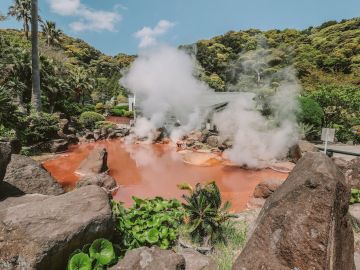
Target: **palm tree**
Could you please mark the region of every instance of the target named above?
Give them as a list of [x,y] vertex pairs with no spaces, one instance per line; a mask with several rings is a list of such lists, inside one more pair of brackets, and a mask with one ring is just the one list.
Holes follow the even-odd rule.
[[14,16],[15,17],[17,21],[22,21],[23,23],[23,28],[25,35],[26,39],[29,39],[29,25],[31,21],[31,0],[15,0],[13,5],[9,7],[8,15],[10,16]]
[[86,71],[84,68],[78,67],[71,72],[72,81],[71,83],[73,88],[75,92],[75,98],[78,103],[84,105],[85,101],[85,95],[93,89],[94,81]]
[[[38,19],[32,19],[31,22],[32,27],[31,28],[32,57],[32,97],[31,101],[33,109],[37,112],[41,111],[41,100],[40,77],[40,64],[38,48]],[[39,18],[38,13],[38,0],[31,0],[31,18]]]
[[56,23],[51,21],[47,21],[41,25],[43,34],[46,38],[46,42],[49,47],[52,46],[58,45],[59,44],[61,40],[61,36],[63,33],[61,30],[56,28]]

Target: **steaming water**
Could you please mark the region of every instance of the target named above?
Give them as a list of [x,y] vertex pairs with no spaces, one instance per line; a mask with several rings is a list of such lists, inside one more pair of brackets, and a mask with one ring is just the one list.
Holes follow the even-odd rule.
[[70,152],[65,154],[59,155],[54,159],[44,163],[44,167],[65,187],[70,188],[74,186],[78,180],[78,176],[74,173],[81,162],[95,146],[102,146],[106,147],[109,154],[108,162],[110,170],[109,172],[116,180],[120,187],[118,191],[114,196],[114,199],[125,202],[126,207],[132,204],[131,196],[137,196],[143,198],[151,198],[157,196],[161,196],[167,198],[181,198],[183,192],[177,188],[177,184],[186,182],[193,185],[199,182],[205,183],[210,180],[215,180],[221,191],[223,198],[232,202],[232,211],[240,211],[245,209],[256,185],[263,180],[271,178],[274,179],[285,179],[288,175],[268,170],[246,170],[238,168],[226,167],[219,165],[208,167],[201,167],[189,165],[184,163],[180,154],[172,147],[168,145],[126,145],[118,140],[84,144],[73,146]]

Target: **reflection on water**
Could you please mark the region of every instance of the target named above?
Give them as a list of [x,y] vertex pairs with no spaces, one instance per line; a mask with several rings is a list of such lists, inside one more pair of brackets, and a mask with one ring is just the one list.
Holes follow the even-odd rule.
[[221,190],[224,200],[228,200],[232,202],[232,209],[235,211],[240,211],[246,208],[246,204],[251,196],[256,185],[263,180],[271,178],[276,179],[285,179],[287,174],[279,173],[268,169],[256,171],[232,167],[225,167],[221,165],[217,165],[206,167],[195,166],[184,163],[181,156],[172,146],[166,145],[126,145],[118,140],[112,140],[78,145],[73,147],[69,153],[61,155],[54,159],[44,163],[44,167],[65,187],[73,187],[79,177],[74,173],[81,162],[95,146],[100,145],[106,147],[108,152],[108,164],[110,169],[109,173],[115,178],[120,188],[113,198],[124,202],[128,206],[132,204],[131,196],[137,196],[143,198],[149,198],[157,196],[161,196],[167,198],[180,198],[184,191],[178,189],[177,184],[186,182],[193,185],[199,182],[205,183],[211,180],[215,180]]

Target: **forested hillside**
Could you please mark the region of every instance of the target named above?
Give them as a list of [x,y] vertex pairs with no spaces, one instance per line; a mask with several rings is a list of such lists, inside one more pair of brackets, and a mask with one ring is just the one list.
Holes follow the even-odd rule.
[[[315,128],[314,132],[318,134],[320,126],[336,127],[338,137],[341,141],[358,140],[359,136],[353,133],[359,130],[360,118],[360,17],[339,22],[329,21],[317,27],[311,27],[302,31],[291,29],[262,31],[254,29],[239,32],[231,31],[223,35],[215,37],[209,40],[200,40],[195,45],[181,46],[195,55],[200,65],[200,77],[217,91],[246,91],[250,88],[255,88],[264,95],[270,95],[274,92],[281,81],[281,71],[286,67],[293,68],[293,72],[299,80],[303,89],[302,95],[307,97],[301,103],[303,111],[308,111],[312,119],[301,119],[306,123]],[[323,113],[317,109],[313,102],[317,102],[323,109]]]
[[[324,126],[337,128],[337,138],[341,141],[359,141],[360,109],[360,17],[339,22],[329,21],[318,27],[311,27],[302,31],[292,29],[262,31],[254,29],[236,32],[232,31],[208,40],[201,40],[192,45],[179,46],[183,49],[195,55],[198,62],[199,77],[217,91],[245,91],[251,88],[257,89],[263,100],[274,93],[281,82],[285,69],[295,74],[304,88],[300,102],[303,113],[298,114],[304,136],[310,139],[318,138],[320,129]],[[67,117],[78,116],[85,111],[103,112],[106,107],[116,115],[124,115],[122,108],[113,108],[116,103],[105,105],[111,100],[124,101],[125,90],[119,83],[122,69],[128,67],[135,57],[124,54],[119,54],[113,57],[104,54],[81,40],[72,38],[64,34],[52,21],[41,22],[40,43],[42,106],[43,113],[39,117],[31,113],[31,43],[25,30],[0,30],[0,137],[13,136],[14,129],[20,137],[22,132],[27,131],[23,127],[26,122],[30,130],[37,123],[47,122],[50,126],[57,121],[50,116],[55,112],[63,113]],[[44,130],[42,137],[48,136]]]

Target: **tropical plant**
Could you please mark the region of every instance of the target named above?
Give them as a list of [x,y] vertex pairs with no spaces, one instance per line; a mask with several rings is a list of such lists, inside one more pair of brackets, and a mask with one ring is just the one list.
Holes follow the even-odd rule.
[[56,23],[52,21],[46,21],[41,25],[42,29],[42,32],[46,39],[46,42],[47,46],[54,46],[59,45],[61,41],[61,37],[63,33],[62,30],[58,29],[57,30]]
[[133,197],[135,204],[129,209],[125,209],[121,203],[113,201],[112,206],[113,212],[117,220],[116,225],[121,241],[120,245],[123,250],[133,249],[143,246],[151,246],[156,245],[163,249],[167,249],[173,246],[178,236],[178,228],[183,219],[183,210],[179,201],[175,200],[164,200],[163,198],[157,197],[155,199],[143,200],[137,197]]
[[80,115],[79,122],[81,124],[86,128],[91,130],[95,128],[96,123],[100,121],[105,121],[105,117],[104,116],[100,114],[95,112],[87,111],[88,112],[84,112]]
[[71,75],[71,81],[70,83],[73,88],[75,92],[75,100],[80,104],[84,105],[85,103],[85,99],[86,97],[93,88],[94,81],[91,77],[90,75],[84,68],[80,67],[77,67],[72,70]]
[[17,21],[22,21],[23,23],[23,28],[26,39],[29,39],[29,25],[31,21],[31,0],[15,0],[13,5],[9,7],[8,15],[11,16],[15,17]]
[[90,245],[84,246],[82,250],[77,250],[73,253],[68,262],[67,270],[101,270],[117,261],[115,253],[114,248],[111,242],[106,239],[97,239]]
[[222,205],[221,193],[215,182],[211,182],[203,186],[199,182],[194,188],[187,184],[178,185],[180,189],[189,191],[189,195],[182,195],[186,202],[183,206],[186,212],[186,217],[188,230],[193,241],[202,245],[208,246],[209,245],[224,240],[224,236],[223,225],[233,216],[228,212],[231,206],[230,202],[227,201]]

